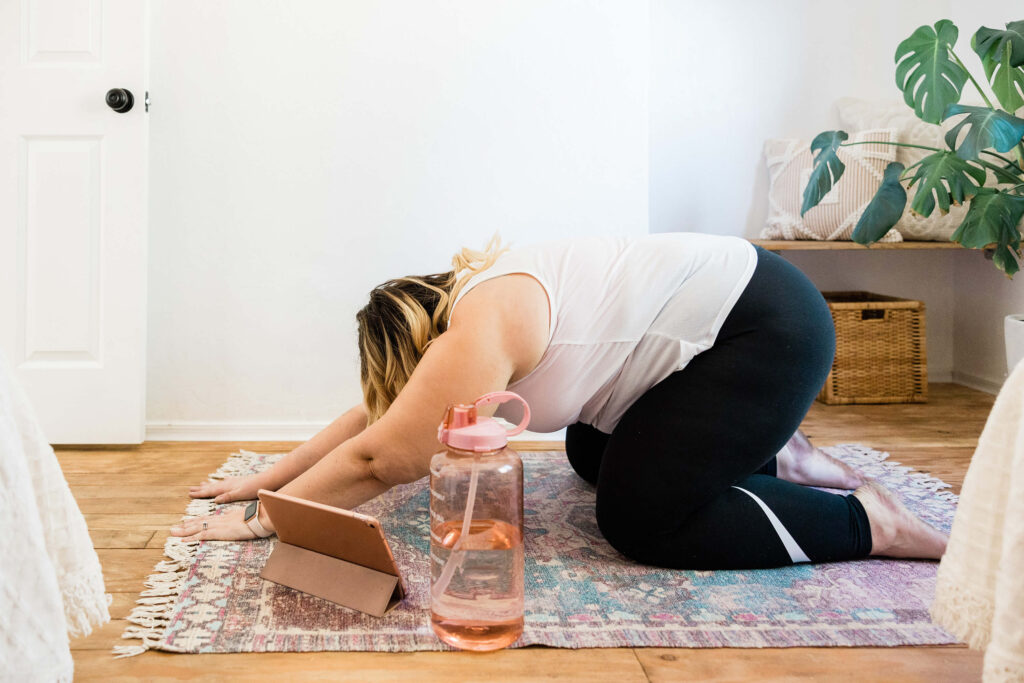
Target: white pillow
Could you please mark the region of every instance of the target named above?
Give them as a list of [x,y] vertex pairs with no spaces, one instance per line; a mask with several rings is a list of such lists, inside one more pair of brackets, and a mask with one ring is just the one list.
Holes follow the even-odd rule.
[[[835,102],[842,128],[848,132],[884,127],[896,129],[897,142],[925,145],[947,150],[944,138],[947,129],[958,122],[959,118],[952,119],[946,126],[924,122],[915,115],[913,110],[900,100],[889,102],[870,101],[852,98],[843,98]],[[947,241],[962,221],[967,211],[966,205],[951,206],[949,213],[943,214],[937,207],[928,217],[920,216],[909,210],[917,190],[916,185],[908,190],[908,201],[902,217],[895,227],[906,240],[929,241]],[[933,152],[913,148],[896,147],[896,160],[908,167]],[[995,177],[990,172],[987,184],[991,184]]]
[[[803,194],[813,167],[813,157],[808,140],[779,139],[765,141],[764,154],[770,181],[768,196],[769,206],[767,224],[761,234],[764,239],[849,240],[860,217],[881,184],[885,167],[896,158],[896,146],[889,144],[867,144],[841,148],[837,154],[847,167],[841,178],[814,208],[801,217]],[[849,142],[878,142],[889,143],[897,141],[895,128],[862,131],[851,135]],[[879,242],[901,242],[903,237],[893,228]]]

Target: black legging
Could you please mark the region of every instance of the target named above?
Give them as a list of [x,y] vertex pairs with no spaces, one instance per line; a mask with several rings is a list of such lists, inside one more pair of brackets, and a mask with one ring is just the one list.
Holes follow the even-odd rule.
[[597,522],[605,538],[616,549],[638,562],[666,567],[699,569],[776,567],[802,561],[822,562],[866,557],[871,549],[871,535],[866,513],[857,498],[828,493],[775,478],[775,455],[799,426],[826,377],[835,352],[834,326],[823,297],[802,273],[779,256],[757,248],[758,262],[751,280],[727,318],[712,348],[694,357],[687,366],[648,390],[627,410],[610,436],[579,422],[567,429],[566,450],[571,465],[582,478],[597,486]]

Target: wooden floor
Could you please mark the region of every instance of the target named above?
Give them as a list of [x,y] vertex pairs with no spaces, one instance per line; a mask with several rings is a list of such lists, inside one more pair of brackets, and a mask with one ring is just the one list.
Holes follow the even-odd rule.
[[[112,646],[135,641],[120,641],[126,617],[152,568],[161,557],[167,527],[179,519],[187,502],[187,486],[203,479],[239,447],[262,452],[286,452],[292,443],[150,442],[137,447],[58,447],[57,455],[87,522],[104,570],[107,590],[113,594],[112,623],[73,643],[77,680],[170,680],[202,677],[214,680],[462,681],[516,680],[647,681],[700,680],[728,681],[817,679],[919,681],[963,681],[980,680],[981,656],[962,647],[739,649],[670,649],[648,648],[572,650],[533,647],[487,654],[425,652],[415,653],[333,653],[186,655],[149,652],[134,658],[114,660],[110,653]],[[949,481],[957,492],[994,397],[958,385],[933,385],[928,405],[836,406],[813,405],[803,428],[818,445],[855,442],[892,453],[892,458]],[[521,450],[552,448],[551,443],[521,443]]]

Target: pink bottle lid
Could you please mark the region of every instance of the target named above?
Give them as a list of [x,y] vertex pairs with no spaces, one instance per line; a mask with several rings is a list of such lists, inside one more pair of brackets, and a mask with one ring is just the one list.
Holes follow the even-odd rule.
[[[438,430],[438,438],[441,443],[457,449],[475,452],[484,452],[498,450],[507,445],[508,437],[516,435],[524,431],[530,420],[529,406],[523,398],[512,392],[505,391],[490,393],[480,397],[472,404],[454,404],[449,406],[444,419]],[[510,400],[517,400],[522,403],[524,411],[522,421],[511,430],[507,430],[495,419],[488,417],[478,417],[477,408],[484,405],[506,402]]]

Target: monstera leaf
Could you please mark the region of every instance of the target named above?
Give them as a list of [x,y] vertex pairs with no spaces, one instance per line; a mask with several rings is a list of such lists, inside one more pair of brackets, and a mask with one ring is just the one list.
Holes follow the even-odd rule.
[[948,212],[951,201],[960,204],[970,197],[975,195],[986,180],[985,169],[961,158],[951,151],[943,151],[928,155],[920,161],[910,185],[918,184],[917,191],[911,205],[913,211],[923,216],[929,216],[937,204],[942,212]]
[[807,185],[804,191],[801,216],[818,204],[840,178],[845,170],[845,166],[836,153],[842,142],[848,139],[847,133],[843,131],[827,131],[819,134],[812,141],[810,147],[811,151],[816,153],[813,160],[813,168]]
[[967,213],[962,223],[952,235],[951,240],[970,248],[994,247],[993,261],[997,267],[1010,277],[1020,269],[1017,260],[1020,256],[1020,243],[1021,237],[1018,226],[1024,214],[1024,197],[989,188],[981,188],[972,199]]
[[900,181],[900,177],[904,169],[903,163],[891,162],[885,169],[882,184],[862,214],[852,234],[852,239],[859,243],[868,245],[881,239],[899,220],[904,210],[908,196]]
[[951,56],[951,47],[957,42],[958,28],[950,20],[939,20],[932,28],[924,24],[898,46],[895,56],[897,86],[903,91],[906,104],[914,108],[916,115],[924,121],[936,124],[940,122],[947,106],[958,102],[964,85],[968,78],[968,73]]
[[991,59],[997,62],[1002,60],[1007,52],[1013,53],[1009,60],[1009,64],[1014,67],[1024,65],[1024,21],[1014,21],[1006,24],[1006,30],[994,29],[982,27],[976,32],[972,39],[972,47],[982,60]]
[[993,251],[993,263],[1009,277],[1011,277],[1019,271],[1018,259],[1022,256],[1019,247],[1012,248],[1006,245],[1001,245]]
[[[986,76],[1001,106],[1009,112],[1014,112],[1024,105],[1024,70],[1021,66],[1024,61],[1024,36],[1016,30],[998,31],[982,27],[972,39],[972,46],[981,59]],[[1008,24],[1007,28],[1024,29],[1024,21]]]
[[[1003,111],[991,108],[951,104],[946,109],[944,119],[963,114],[968,115],[948,131],[945,137],[946,144],[952,149],[956,149],[957,155],[963,159],[970,160],[978,158],[982,150],[992,148],[999,152],[1006,152],[1013,148],[1024,136],[1024,120]],[[956,143],[960,132],[966,125],[968,129],[958,148]]]

